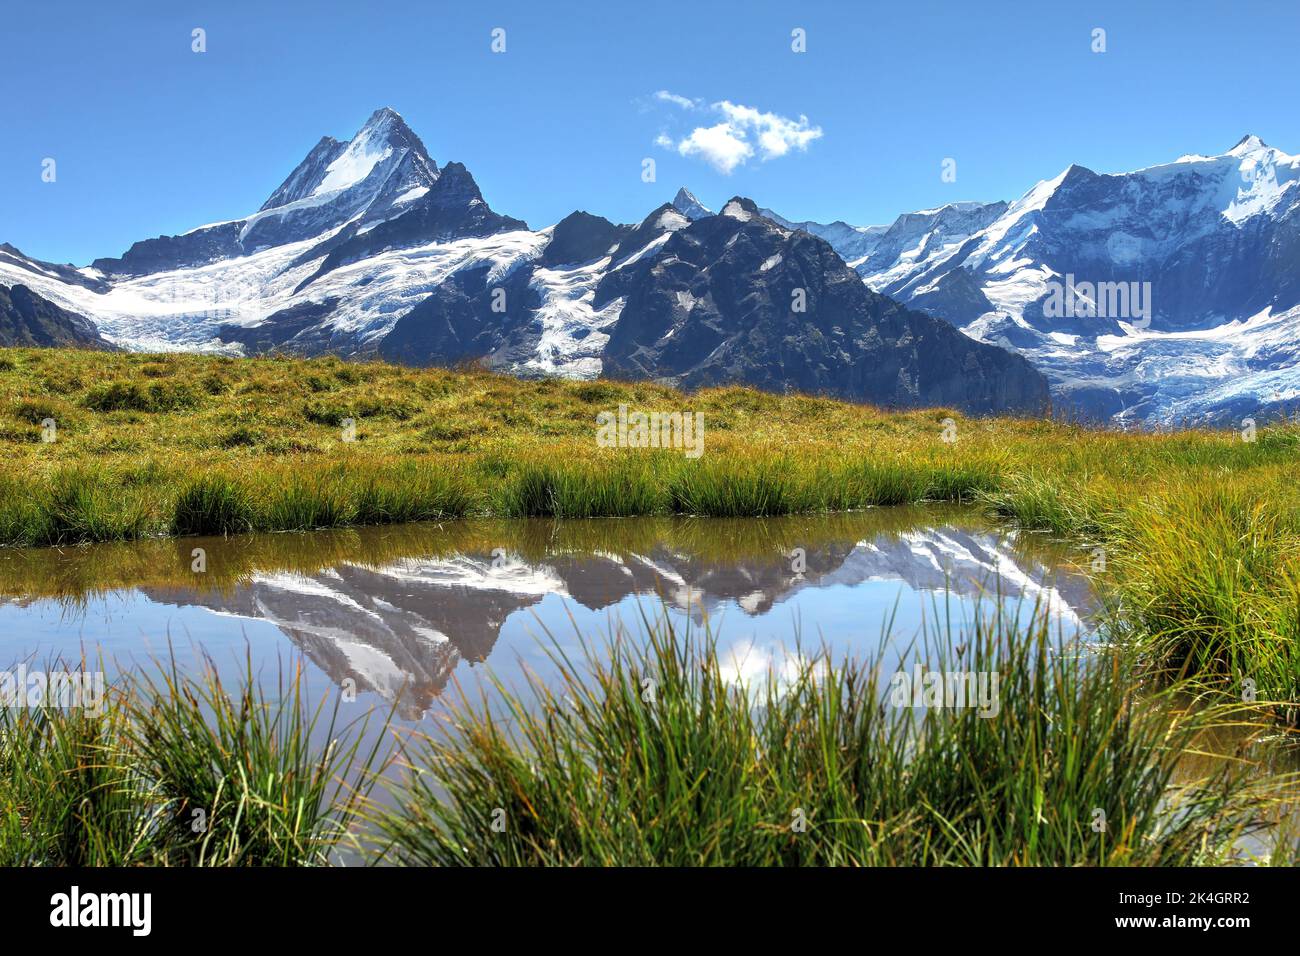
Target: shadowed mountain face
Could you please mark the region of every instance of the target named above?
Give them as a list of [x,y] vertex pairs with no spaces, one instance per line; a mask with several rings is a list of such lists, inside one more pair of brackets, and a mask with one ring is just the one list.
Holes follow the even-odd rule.
[[[773,636],[794,646],[800,617],[806,615],[804,640],[837,639],[874,645],[886,618],[901,608],[896,632],[909,638],[932,602],[951,594],[967,613],[979,595],[999,589],[1007,601],[1041,602],[1070,628],[1094,606],[1086,579],[1057,565],[1061,558],[1037,539],[1001,532],[977,516],[959,510],[890,509],[877,513],[768,521],[670,521],[512,522],[452,533],[416,526],[398,540],[386,529],[276,537],[261,551],[263,538],[201,540],[218,580],[197,587],[187,565],[193,541],[111,546],[75,554],[34,554],[22,574],[57,590],[62,600],[74,603],[103,588],[93,583],[108,560],[135,570],[114,579],[114,591],[134,590],[158,606],[210,610],[235,645],[253,620],[272,624],[338,686],[351,678],[358,688],[398,702],[401,715],[417,720],[446,690],[462,664],[510,663],[522,631],[572,633],[569,611],[590,612],[603,633],[612,615],[630,622],[661,604],[682,620],[714,622],[722,636]],[[17,553],[0,566],[0,593],[25,594],[16,570],[26,558]],[[859,608],[847,633],[829,608]],[[504,632],[513,634],[513,648],[499,646]],[[182,569],[180,575],[162,574],[167,566]]]
[[604,372],[613,378],[651,378],[690,389],[739,382],[770,391],[793,390],[894,407],[956,406],[973,413],[1010,412],[1046,413],[1048,403],[1046,381],[1029,363],[1002,350],[981,346],[948,325],[870,291],[824,240],[770,221],[748,200],[734,198],[717,214],[670,232],[659,247],[605,276],[595,290],[594,308],[621,298],[625,303],[604,352]]
[[0,347],[71,347],[107,350],[113,347],[99,335],[93,324],[83,317],[67,311],[41,297],[24,285],[15,285],[7,289],[0,285]]

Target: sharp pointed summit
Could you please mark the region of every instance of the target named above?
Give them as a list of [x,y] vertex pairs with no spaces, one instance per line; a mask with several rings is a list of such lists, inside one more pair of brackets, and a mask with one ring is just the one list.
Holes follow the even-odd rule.
[[[165,236],[136,243],[121,259],[97,259],[93,266],[105,274],[138,275],[165,269],[199,265],[319,237],[346,225],[359,229],[375,225],[406,211],[407,204],[426,195],[442,175],[421,141],[396,111],[386,106],[375,111],[346,143],[324,135],[257,212],[249,217],[201,227],[179,236]],[[472,179],[460,190],[478,195]]]
[[693,221],[713,215],[713,211],[703,205],[692,192],[683,186],[677,192],[671,204],[675,209]]
[[264,213],[297,205],[317,207],[333,205],[346,217],[369,206],[377,200],[391,200],[412,189],[431,186],[440,174],[437,165],[429,156],[423,144],[396,111],[387,107],[376,110],[346,144],[325,136],[258,211]]

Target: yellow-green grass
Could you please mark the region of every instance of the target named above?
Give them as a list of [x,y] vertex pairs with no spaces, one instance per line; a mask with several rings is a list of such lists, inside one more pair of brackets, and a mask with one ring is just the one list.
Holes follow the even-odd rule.
[[[1248,442],[1236,431],[1117,432],[1033,419],[971,419],[948,409],[894,412],[802,395],[775,396],[739,387],[688,394],[648,383],[524,381],[475,370],[421,370],[341,360],[113,354],[52,350],[4,350],[0,360],[0,543],[42,545],[188,534],[296,530],[481,515],[581,517],[679,513],[737,517],[842,510],[925,501],[978,501],[1019,526],[1063,535],[1085,548],[1084,557],[1123,612],[1121,619],[1161,666],[1220,680],[1227,691],[1285,703],[1297,700],[1300,622],[1300,429],[1289,423],[1262,429]],[[698,411],[705,421],[704,454],[691,460],[681,450],[598,447],[595,415],[624,404],[632,411]],[[344,441],[343,420],[354,419],[356,441]],[[42,441],[47,418],[57,425],[56,441]]]

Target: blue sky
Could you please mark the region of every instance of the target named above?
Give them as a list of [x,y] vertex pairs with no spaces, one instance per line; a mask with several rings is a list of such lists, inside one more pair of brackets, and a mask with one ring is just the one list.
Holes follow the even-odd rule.
[[[1048,3],[700,2],[565,3],[367,2],[44,2],[9,5],[0,24],[5,92],[0,99],[0,238],[41,259],[76,262],[122,253],[132,241],[252,213],[323,134],[347,139],[379,105],[399,110],[438,161],[466,162],[493,208],[541,227],[580,207],[618,221],[636,221],[686,183],[709,206],[740,193],[793,218],[875,223],[954,200],[1012,198],[1075,162],[1105,173],[1156,164],[1189,152],[1222,153],[1249,131],[1289,153],[1300,152],[1294,45],[1300,33],[1300,6],[1294,0]],[[739,136],[753,155],[724,171]],[[207,30],[207,53],[190,51],[194,27]],[[791,30],[806,30],[807,53],[791,52]],[[490,51],[494,27],[506,29],[506,53]],[[41,162],[56,159],[57,182],[41,182]],[[1092,30],[1106,30],[1106,53],[1092,53]],[[641,181],[646,156],[657,162],[657,182]],[[689,109],[654,96],[660,90],[694,102]],[[956,182],[940,177],[946,158],[956,160]]]

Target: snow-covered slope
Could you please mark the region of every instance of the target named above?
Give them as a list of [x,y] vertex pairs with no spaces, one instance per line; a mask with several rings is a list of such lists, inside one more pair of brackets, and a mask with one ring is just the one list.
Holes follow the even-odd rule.
[[902,216],[864,253],[855,240],[804,227],[827,238],[875,290],[952,322],[976,338],[1021,352],[1049,375],[1058,411],[1120,422],[1230,421],[1294,404],[1300,391],[1300,161],[1248,135],[1223,155],[1186,155],[1171,163],[1116,175],[1100,175],[1076,164],[1010,203],[961,203]]
[[[119,259],[101,259],[83,270],[34,262],[10,247],[0,247],[0,285],[23,284],[60,307],[91,319],[109,342],[134,350],[202,350],[240,352],[275,345],[308,352],[331,348],[346,354],[370,352],[398,320],[454,272],[482,264],[503,274],[537,253],[544,240],[522,222],[492,213],[465,167],[452,163],[441,171],[396,112],[381,108],[346,144],[324,137],[259,210],[246,218],[203,226],[182,235],[139,241]],[[313,316],[310,324],[294,321],[305,313]]]
[[841,221],[824,224],[811,221],[794,222],[787,220],[771,210],[764,208],[762,212],[766,217],[789,229],[801,230],[826,240],[847,263],[854,265],[869,256],[877,247],[889,226],[853,226]]

